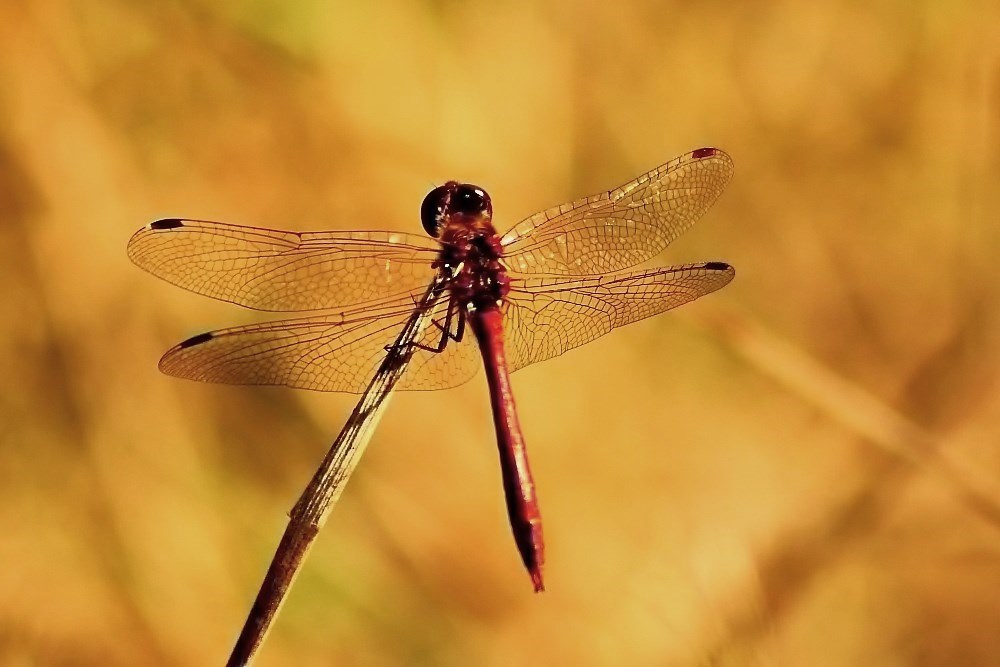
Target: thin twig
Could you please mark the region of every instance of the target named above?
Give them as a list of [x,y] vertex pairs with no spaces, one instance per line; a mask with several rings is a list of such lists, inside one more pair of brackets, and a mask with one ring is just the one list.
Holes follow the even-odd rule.
[[338,437],[334,442],[317,471],[290,514],[290,520],[243,628],[227,663],[229,667],[249,665],[259,650],[308,552],[371,437],[392,392],[414,353],[414,345],[429,322],[434,308],[443,293],[445,282],[439,275],[430,285],[393,345],[387,349],[387,354]]

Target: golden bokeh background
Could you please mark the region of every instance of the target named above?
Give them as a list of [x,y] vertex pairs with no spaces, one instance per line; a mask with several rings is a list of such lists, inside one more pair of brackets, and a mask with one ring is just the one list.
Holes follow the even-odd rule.
[[175,289],[130,265],[123,247],[133,231],[154,218],[179,215],[299,230],[373,228],[419,231],[416,208],[430,187],[451,178],[483,184],[492,194],[501,230],[541,208],[612,187],[693,147],[717,145],[735,157],[737,176],[706,218],[659,259],[671,263],[718,259],[735,264],[738,278],[723,291],[671,314],[645,321],[513,377],[547,527],[547,593],[533,596],[506,525],[485,382],[480,378],[452,391],[396,395],[362,464],[328,523],[261,654],[260,665],[986,665],[1000,661],[1000,272],[1000,8],[992,2],[516,3],[466,2],[180,2],[4,3],[0,11],[0,665],[208,665],[225,661],[295,500],[353,405],[354,398],[281,389],[202,385],[161,376],[155,362],[166,347],[200,330],[259,320],[262,316]]

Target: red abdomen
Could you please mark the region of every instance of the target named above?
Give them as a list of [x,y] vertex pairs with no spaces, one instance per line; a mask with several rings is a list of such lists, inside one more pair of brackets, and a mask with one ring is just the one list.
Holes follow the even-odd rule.
[[492,411],[496,430],[507,509],[515,540],[525,566],[529,572],[536,592],[543,590],[542,572],[544,561],[544,546],[540,513],[523,437],[518,420],[506,362],[501,312],[495,303],[469,312],[468,319],[479,344],[490,390]]

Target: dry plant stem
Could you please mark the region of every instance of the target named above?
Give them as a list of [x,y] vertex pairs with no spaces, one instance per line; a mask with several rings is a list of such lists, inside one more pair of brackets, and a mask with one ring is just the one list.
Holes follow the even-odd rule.
[[941,443],[918,425],[851,381],[838,375],[786,341],[770,333],[764,327],[734,312],[705,304],[695,316],[688,312],[687,317],[704,322],[727,341],[729,345],[756,368],[778,381],[810,404],[820,409],[847,428],[892,455],[935,474],[957,492],[958,496],[996,529],[1000,529],[1000,500],[993,484],[974,483],[966,471],[962,471],[943,455]]
[[227,663],[229,667],[249,665],[259,650],[308,552],[374,431],[393,389],[405,370],[414,352],[413,342],[417,341],[429,322],[434,308],[444,291],[445,281],[439,276],[430,285],[393,345],[387,350],[387,354],[338,437],[334,442],[311,481],[290,513],[290,520],[250,612]]

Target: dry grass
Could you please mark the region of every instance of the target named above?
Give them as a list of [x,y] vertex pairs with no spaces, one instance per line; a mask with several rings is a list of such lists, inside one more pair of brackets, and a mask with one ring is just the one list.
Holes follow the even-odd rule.
[[294,500],[352,405],[351,397],[191,384],[158,375],[155,360],[168,345],[204,328],[254,320],[254,314],[178,291],[129,265],[123,247],[133,229],[158,216],[184,215],[297,229],[377,227],[416,231],[416,207],[431,185],[453,177],[489,187],[501,228],[542,207],[614,185],[692,147],[717,144],[735,156],[738,175],[716,208],[667,254],[667,261],[723,259],[737,266],[737,280],[724,291],[681,311],[637,325],[514,377],[547,525],[549,592],[533,597],[506,527],[483,380],[447,392],[397,396],[262,653],[262,664],[992,665],[1000,651],[1000,447],[1000,275],[994,254],[1000,243],[1000,13],[994,3],[588,3],[588,7],[395,2],[372,9],[332,9],[323,4],[190,2],[6,5],[0,7],[0,571],[0,664],[219,664],[228,652]]

